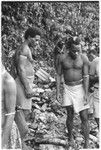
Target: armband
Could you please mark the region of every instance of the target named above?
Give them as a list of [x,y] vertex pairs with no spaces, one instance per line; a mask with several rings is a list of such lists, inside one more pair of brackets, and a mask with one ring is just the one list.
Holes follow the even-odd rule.
[[5,114],[5,116],[15,115],[15,112],[13,112]]
[[89,77],[89,75],[84,75],[83,78],[85,78]]

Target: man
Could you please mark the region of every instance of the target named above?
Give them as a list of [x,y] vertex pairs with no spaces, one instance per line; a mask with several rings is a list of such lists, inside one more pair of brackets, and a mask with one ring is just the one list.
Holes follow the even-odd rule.
[[14,80],[11,75],[7,72],[4,66],[2,64],[2,74],[1,72],[2,76],[1,74],[2,80],[2,138],[1,136],[2,140],[2,148],[7,149],[5,148],[9,148],[8,139],[9,141],[10,132],[12,128],[12,126],[14,119],[15,114],[16,100],[16,84]]
[[15,121],[17,125],[20,132],[21,137],[23,145],[23,149],[27,148],[26,147],[24,141],[24,140],[29,133],[29,129],[26,122],[26,119],[28,119],[28,116],[31,110],[31,106],[32,100],[31,98],[36,94],[34,93],[32,88],[34,79],[34,70],[32,65],[33,63],[32,54],[29,46],[35,46],[35,43],[39,44],[38,43],[39,39],[40,41],[41,32],[37,27],[33,27],[31,28],[30,28],[26,31],[24,36],[25,40],[20,47],[18,51],[16,51],[15,57],[16,57],[15,61],[16,61],[15,65],[16,63],[17,76],[16,80],[17,88],[17,105],[20,110],[18,110],[15,116]]
[[[93,114],[93,97],[94,99],[93,95],[94,89],[93,91],[94,87],[94,84],[92,80],[91,81],[91,77],[90,75],[89,86],[89,101],[90,107],[89,112],[89,116],[92,116]],[[92,46],[88,54],[89,64],[89,72],[90,70],[90,66],[94,59],[99,57],[98,56],[98,55],[96,50],[94,46]]]
[[99,129],[99,57],[96,57],[95,55],[95,60],[94,58],[90,65],[90,74],[89,72],[90,76],[90,80],[91,86],[95,87],[94,88],[93,97],[93,104],[94,114],[95,120],[98,126]]
[[64,95],[63,106],[66,107],[67,113],[67,118],[66,125],[68,130],[69,138],[68,137],[69,143],[72,143],[73,139],[72,132],[73,124],[74,110],[77,114],[79,111],[82,124],[82,128],[85,140],[84,148],[88,148],[89,142],[89,132],[88,117],[87,110],[89,107],[88,102],[87,104],[88,86],[89,81],[88,70],[88,60],[86,56],[82,54],[79,53],[79,45],[78,47],[79,41],[75,39],[77,38],[69,38],[68,42],[67,43],[67,47],[69,51],[70,52],[64,53],[66,54],[61,54],[61,56],[58,60],[57,73],[57,90],[56,97],[57,95],[57,100],[59,100],[59,91],[60,83],[62,75],[63,73],[64,81]]
[[91,62],[94,61],[92,60],[96,58],[98,54],[97,53],[96,48],[93,46],[92,46],[88,54],[89,61]]
[[86,55],[87,57],[87,47],[85,45],[82,50],[82,54]]

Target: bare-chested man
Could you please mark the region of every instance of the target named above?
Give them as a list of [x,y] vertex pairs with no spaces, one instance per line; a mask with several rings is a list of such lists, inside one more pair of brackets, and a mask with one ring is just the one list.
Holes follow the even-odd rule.
[[[34,70],[32,64],[33,63],[32,54],[29,46],[35,46],[35,43],[38,43],[38,41],[40,38],[41,32],[38,28],[34,27],[32,28],[30,28],[26,31],[24,36],[25,40],[22,44],[21,46],[16,53],[16,62],[17,76],[16,80],[17,88],[17,106],[21,108],[21,110],[17,111],[16,115],[15,116],[15,121],[17,125],[20,132],[21,137],[22,141],[26,138],[25,137],[29,132],[28,126],[27,125],[26,120],[31,109],[32,104],[31,106],[32,101],[31,97],[36,94],[33,92],[32,87],[34,79]],[[26,147],[22,148],[25,149],[25,148]]]
[[[99,57],[95,56],[95,57],[91,63],[90,66],[90,74],[89,72],[90,76],[90,83],[91,81],[93,88],[94,86],[93,99],[93,104],[94,114],[95,120],[98,126],[99,129]],[[92,54],[93,55],[94,55],[93,51]]]
[[84,55],[79,53],[79,49],[78,42],[72,38],[69,38],[67,45],[69,52],[65,53],[66,54],[61,54],[61,56],[58,60],[57,71],[57,90],[56,97],[57,95],[57,100],[59,100],[59,90],[61,78],[61,77],[63,73],[64,81],[64,93],[63,106],[65,106],[67,111],[67,118],[66,125],[68,130],[69,138],[68,137],[70,145],[73,141],[73,138],[72,133],[73,123],[74,111],[80,114],[80,116],[82,123],[82,128],[85,140],[84,148],[88,148],[89,142],[89,133],[88,116],[87,111],[89,107],[88,102],[87,104],[88,86],[89,81],[88,70],[88,65],[89,63],[87,57]]
[[4,66],[2,64],[2,74],[1,72],[2,76],[1,74],[2,80],[2,138],[1,136],[2,140],[2,148],[7,149],[5,148],[9,148],[8,142],[10,134],[11,128],[12,130],[12,126],[14,119],[15,114],[16,100],[16,84],[14,80],[11,75],[7,72]]

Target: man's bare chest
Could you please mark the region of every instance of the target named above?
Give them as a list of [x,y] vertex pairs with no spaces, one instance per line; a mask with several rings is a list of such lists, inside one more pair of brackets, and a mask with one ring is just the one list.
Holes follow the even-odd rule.
[[83,62],[81,58],[79,56],[78,58],[74,60],[69,58],[65,58],[62,63],[63,68],[66,69],[71,69],[69,68],[73,69],[71,68],[77,69],[81,69],[83,65]]

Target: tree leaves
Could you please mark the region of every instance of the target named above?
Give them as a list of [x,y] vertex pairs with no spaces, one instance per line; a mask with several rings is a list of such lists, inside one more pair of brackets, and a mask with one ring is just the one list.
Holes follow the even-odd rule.
[[[52,3],[46,2],[20,2],[16,1],[18,2],[2,2],[2,38],[5,34],[7,37],[6,41],[2,41],[2,47],[4,47],[2,50],[4,50],[6,44],[7,42],[8,47],[8,49],[6,45],[6,51],[8,51],[7,58],[11,50],[17,51],[16,50],[16,46],[17,48],[19,44],[20,45],[23,40],[23,34],[26,29],[31,26],[35,25],[39,27],[44,31],[45,35],[43,39],[45,42],[42,43],[42,50],[36,50],[35,54],[43,57],[39,58],[46,61],[46,59],[48,64],[53,65],[52,60],[53,62],[53,50],[58,38],[56,40],[57,34],[60,37],[68,36],[70,33],[72,36],[77,35],[81,35],[84,40],[86,36],[87,37],[91,40],[88,42],[92,43],[93,42],[93,38],[99,38],[99,3],[97,2],[50,2]],[[15,40],[9,40],[8,36],[13,36],[11,37]],[[10,63],[8,60],[7,63],[5,62],[5,66],[8,63]],[[42,51],[44,55],[44,51],[46,56],[42,55]],[[97,45],[99,45],[99,43],[97,40]]]

